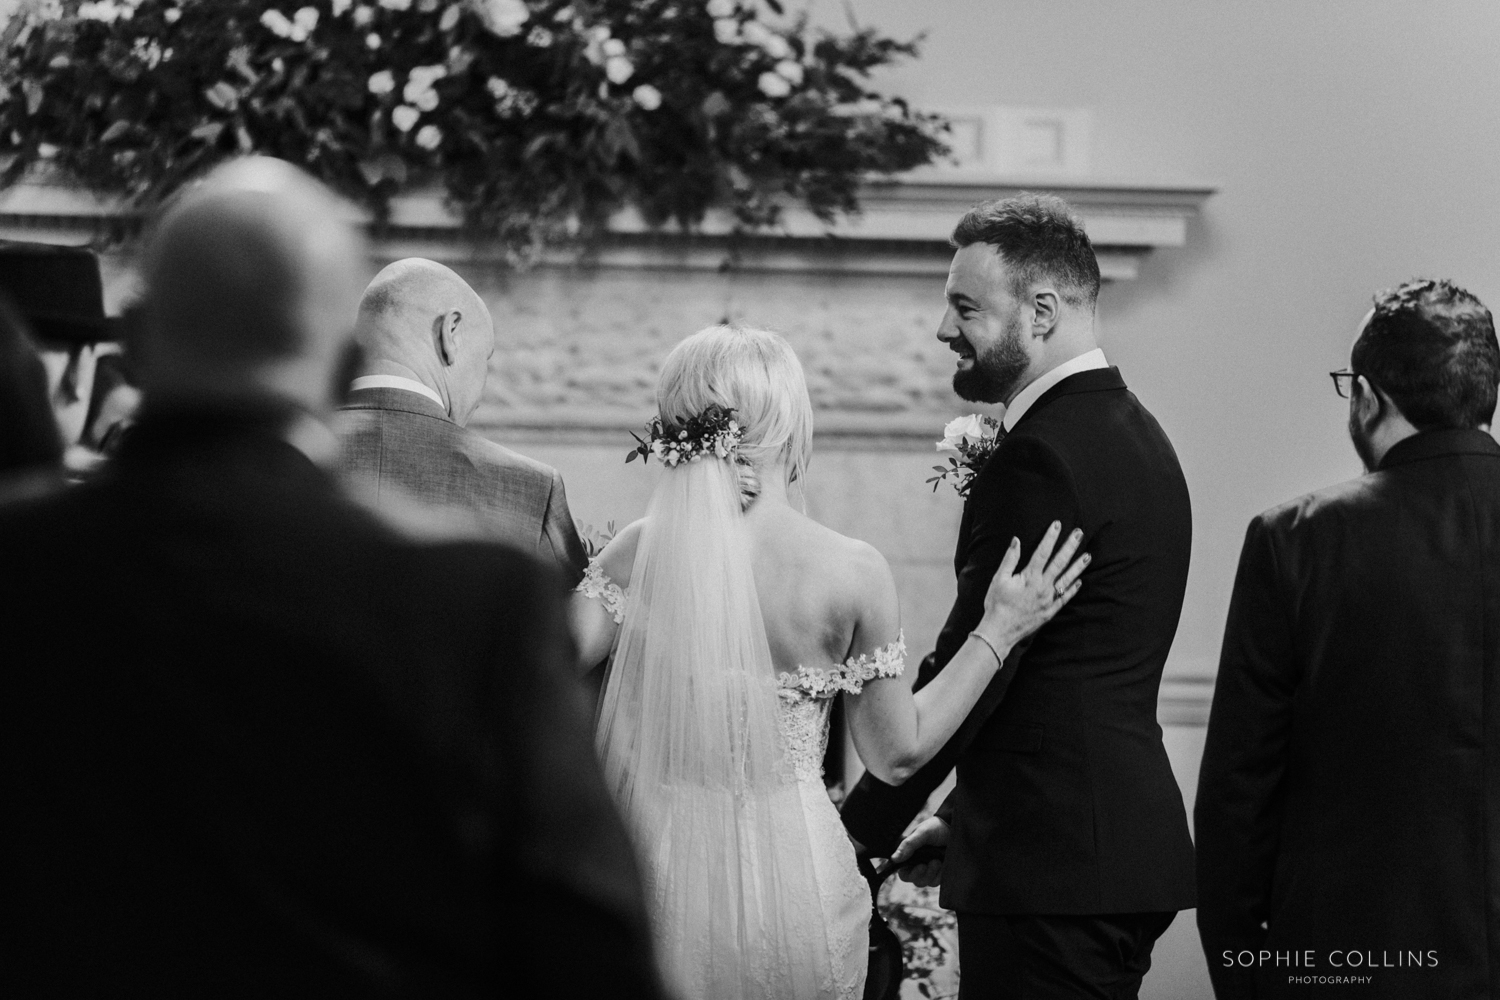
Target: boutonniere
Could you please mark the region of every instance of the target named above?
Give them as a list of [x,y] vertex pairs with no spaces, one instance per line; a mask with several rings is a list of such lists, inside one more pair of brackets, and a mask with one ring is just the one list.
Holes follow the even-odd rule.
[[936,492],[939,483],[952,478],[954,487],[960,497],[966,498],[974,476],[997,448],[1005,433],[1000,423],[991,417],[980,414],[971,414],[951,421],[944,427],[944,438],[936,443],[936,451],[948,456],[948,465],[933,466],[938,475],[927,480]]

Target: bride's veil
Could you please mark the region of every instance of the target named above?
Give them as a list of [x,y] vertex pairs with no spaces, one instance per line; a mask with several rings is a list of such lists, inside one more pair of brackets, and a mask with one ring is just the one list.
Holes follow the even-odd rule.
[[755,584],[736,468],[732,462],[711,457],[665,469],[650,501],[630,576],[630,597],[601,705],[598,744],[608,781],[633,828],[644,859],[660,957],[671,985],[685,997],[746,998],[813,996],[831,987],[833,974],[807,821],[777,719],[775,676]]

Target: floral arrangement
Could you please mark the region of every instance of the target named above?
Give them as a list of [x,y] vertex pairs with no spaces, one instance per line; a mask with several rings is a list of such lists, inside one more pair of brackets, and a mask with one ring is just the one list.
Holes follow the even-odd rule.
[[957,923],[956,914],[940,906],[938,887],[917,887],[893,878],[887,879],[880,893],[877,905],[879,911],[902,945],[905,974],[901,991],[903,997],[919,997],[934,1000],[956,996],[958,984]]
[[951,420],[945,427],[943,439],[936,443],[936,451],[949,456],[947,466],[939,465],[932,468],[939,474],[927,480],[937,490],[938,484],[950,478],[954,480],[954,487],[959,496],[966,498],[973,478],[996,449],[1004,436],[1002,425],[993,418],[982,414],[972,414]]
[[858,210],[858,190],[865,176],[907,170],[942,156],[945,122],[868,88],[870,71],[917,52],[917,43],[892,40],[867,27],[829,33],[787,14],[779,0],[23,0],[0,34],[0,158],[2,187],[40,164],[145,208],[225,157],[258,151],[300,164],[383,219],[393,194],[438,182],[475,235],[501,240],[515,263],[525,263],[552,241],[599,235],[612,212],[634,206],[650,225],[697,225],[711,206],[728,206],[743,230],[776,225],[786,202],[798,199],[824,221]]
[[632,433],[639,446],[627,454],[626,463],[633,461],[638,457],[644,462],[654,456],[669,468],[684,462],[695,462],[705,457],[733,459],[743,432],[734,417],[734,410],[711,403],[703,412],[688,418],[681,427],[666,429],[660,417],[653,418],[646,428],[646,439]]

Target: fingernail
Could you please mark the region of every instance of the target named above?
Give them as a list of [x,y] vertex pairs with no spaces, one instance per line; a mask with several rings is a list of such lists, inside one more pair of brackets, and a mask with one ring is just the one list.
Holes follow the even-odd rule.
[[1081,528],[1075,528],[1073,532],[1072,531],[1072,536],[1076,538],[1081,536],[1083,533]]
[[1090,562],[1092,557],[1091,554],[1086,553],[1081,557],[1084,563]]

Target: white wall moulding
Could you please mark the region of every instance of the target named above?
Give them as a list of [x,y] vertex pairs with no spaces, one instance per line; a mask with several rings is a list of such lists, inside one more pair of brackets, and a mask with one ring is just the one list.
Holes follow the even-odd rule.
[[[1028,189],[1055,191],[1076,206],[1094,238],[1106,280],[1131,280],[1152,250],[1186,245],[1191,220],[1214,189],[1205,185],[1102,183],[1075,179],[1006,177],[947,168],[869,184],[861,217],[827,226],[803,209],[790,208],[776,234],[737,235],[727,214],[711,214],[697,232],[650,230],[636,213],[620,212],[606,237],[591,248],[554,248],[529,272],[509,271],[497,246],[473,239],[437,193],[406,195],[393,201],[390,224],[372,240],[372,266],[409,255],[441,260],[458,269],[487,301],[501,336],[483,402],[472,424],[495,438],[529,446],[587,447],[625,441],[651,414],[659,364],[677,340],[697,329],[727,319],[775,329],[790,339],[806,370],[821,450],[929,455],[945,421],[971,409],[951,392],[952,354],[932,336],[942,313],[942,285],[952,254],[947,238],[961,214],[976,202]],[[80,244],[132,231],[140,221],[116,201],[40,177],[0,192],[0,237]],[[136,290],[129,242],[104,255],[107,306],[117,310]]]
[[[593,248],[552,250],[542,259],[541,265],[659,270],[716,271],[728,266],[748,271],[933,275],[945,273],[951,253],[946,243],[954,223],[973,203],[1026,190],[1049,190],[1069,200],[1081,214],[1097,249],[1105,280],[1133,280],[1143,258],[1155,249],[1186,245],[1189,221],[1216,189],[1203,184],[1099,183],[1072,178],[1010,177],[934,168],[867,185],[861,215],[828,225],[803,208],[790,206],[778,231],[737,236],[729,213],[711,212],[696,233],[684,233],[672,228],[652,230],[634,210],[621,211],[611,222],[610,236]],[[0,237],[83,243],[134,219],[116,201],[64,185],[39,181],[18,184],[0,193]],[[415,254],[442,259],[480,262],[498,258],[498,251],[464,235],[459,220],[439,195],[418,193],[392,199],[390,226],[376,240],[377,255],[391,257]]]

